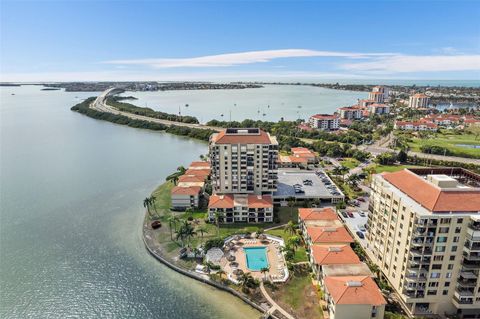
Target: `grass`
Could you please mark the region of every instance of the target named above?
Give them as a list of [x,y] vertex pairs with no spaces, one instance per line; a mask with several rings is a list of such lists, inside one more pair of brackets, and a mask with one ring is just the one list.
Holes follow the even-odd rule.
[[458,144],[474,145],[480,145],[480,140],[475,138],[474,134],[460,134],[448,131],[443,131],[443,132],[434,134],[431,138],[424,139],[415,137],[410,140],[412,141],[408,143],[412,151],[421,152],[421,145],[433,145],[445,148],[451,152],[453,156],[476,158],[480,158],[480,148],[470,148],[466,147],[458,146]]
[[293,271],[289,280],[286,284],[281,285],[277,285],[275,289],[269,289],[269,293],[279,305],[287,311],[291,313],[296,317],[301,318],[307,318],[311,319],[316,318],[323,318],[323,314],[320,305],[320,300],[317,289],[313,284],[309,273],[305,272]]
[[419,166],[411,165],[376,165],[375,167],[375,171],[376,173],[389,172],[394,172],[402,170],[406,168],[410,168],[417,167]]
[[[298,247],[295,253],[294,257],[292,261],[293,263],[302,262],[308,261],[306,250],[304,246],[300,246],[302,247]],[[265,232],[268,234],[282,238],[286,243],[287,239],[293,235],[291,233],[287,233],[282,229],[284,228],[277,228],[279,229],[275,229],[267,231]]]
[[358,166],[360,163],[359,161],[353,158],[344,158],[340,163],[344,166],[350,169],[352,169]]

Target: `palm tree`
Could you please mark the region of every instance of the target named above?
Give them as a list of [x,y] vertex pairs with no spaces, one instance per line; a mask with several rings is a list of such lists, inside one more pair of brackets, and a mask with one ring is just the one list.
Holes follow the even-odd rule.
[[294,253],[298,247],[301,243],[301,238],[298,236],[293,236],[289,238],[288,238],[287,242],[287,246],[290,246],[293,251]]
[[156,207],[156,197],[153,195],[151,195],[149,199],[151,204],[151,207],[152,205],[154,209],[156,214],[158,215],[158,213]]
[[194,237],[196,233],[193,227],[188,221],[184,221],[177,232],[176,239],[180,239],[182,243],[182,247],[184,247],[186,242],[190,243],[190,239]]
[[255,286],[255,280],[249,271],[246,273],[242,274],[239,279],[240,286],[242,287],[242,291],[245,293],[247,293],[249,292],[249,288]]
[[206,227],[202,226],[197,228],[197,232],[201,234],[201,237],[203,243],[203,237],[205,233],[208,233],[208,229]]
[[284,227],[284,232],[287,233],[291,233],[293,236],[296,232],[296,227],[293,221],[289,221]]
[[269,270],[269,268],[267,267],[263,267],[261,270],[261,272],[264,276],[264,281],[266,278],[266,274]]
[[223,275],[227,274],[226,273],[223,269],[221,269],[216,272],[216,273],[220,278],[221,280],[223,276]]
[[169,222],[170,235],[172,242],[173,240],[173,229],[172,225],[174,225],[176,231],[176,226],[177,218],[173,215],[172,215],[168,217],[167,221]]
[[358,182],[360,179],[359,175],[357,174],[352,174],[348,177],[348,181],[349,183],[354,189],[357,188],[358,184]]
[[293,208],[295,205],[295,198],[291,197],[288,200],[288,207],[290,207],[291,220],[293,220]]
[[145,198],[143,202],[143,206],[147,209],[148,214],[150,215],[150,205],[151,203],[150,198],[146,197],[148,198]]

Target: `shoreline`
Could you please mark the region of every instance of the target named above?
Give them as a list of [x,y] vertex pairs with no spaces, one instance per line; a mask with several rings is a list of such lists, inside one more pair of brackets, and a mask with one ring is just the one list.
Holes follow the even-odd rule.
[[185,276],[211,286],[222,291],[229,293],[238,298],[246,304],[260,312],[262,316],[266,316],[267,314],[274,319],[281,319],[276,316],[268,312],[268,309],[265,309],[237,291],[212,280],[206,275],[202,275],[176,265],[163,255],[162,249],[156,240],[154,232],[150,225],[147,211],[145,214],[142,225],[142,238],[145,247],[149,254],[159,261],[161,263],[171,269]]

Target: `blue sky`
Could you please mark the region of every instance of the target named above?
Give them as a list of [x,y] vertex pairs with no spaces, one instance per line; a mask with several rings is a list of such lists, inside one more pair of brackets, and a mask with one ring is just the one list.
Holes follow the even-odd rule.
[[480,79],[480,3],[475,1],[210,1],[22,1],[1,0],[1,81],[143,80],[274,79],[379,79]]

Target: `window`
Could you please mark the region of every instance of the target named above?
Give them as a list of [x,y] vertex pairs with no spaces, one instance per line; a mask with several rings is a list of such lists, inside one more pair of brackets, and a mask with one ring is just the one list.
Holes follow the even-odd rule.
[[444,295],[448,295],[448,290],[443,290],[442,294]]
[[454,252],[456,252],[458,247],[456,246],[452,246],[452,247],[451,251]]
[[454,261],[455,259],[455,255],[451,255],[449,259],[451,260],[449,261]]
[[437,236],[437,243],[443,243],[447,242],[447,237],[443,236],[439,236],[438,238]]
[[446,248],[445,250],[445,246],[438,246],[436,247],[435,248],[435,252],[445,252]]
[[446,287],[449,287],[450,285],[450,281],[449,283],[448,281],[444,283],[445,288]]
[[451,278],[452,277],[452,273],[450,272],[449,272],[446,274],[446,278]]
[[433,264],[432,267],[432,271],[434,269],[435,270],[439,270],[443,267],[442,266],[441,264]]
[[430,278],[440,278],[440,273],[438,272],[433,272],[430,274]]

